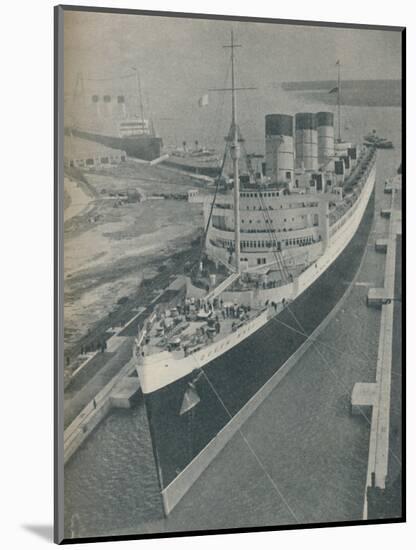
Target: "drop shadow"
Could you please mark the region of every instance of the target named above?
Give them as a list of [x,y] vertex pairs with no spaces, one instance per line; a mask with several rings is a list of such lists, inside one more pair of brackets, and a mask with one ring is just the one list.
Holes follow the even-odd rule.
[[53,542],[53,526],[51,525],[22,525],[22,528],[32,533],[49,542]]

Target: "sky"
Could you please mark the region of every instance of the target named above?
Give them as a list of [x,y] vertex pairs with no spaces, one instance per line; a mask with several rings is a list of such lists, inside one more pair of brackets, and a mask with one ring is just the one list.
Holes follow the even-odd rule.
[[[134,78],[119,78],[134,74],[130,67],[138,67],[140,72],[145,106],[148,115],[165,125],[167,120],[182,120],[199,116],[197,109],[198,98],[210,88],[224,87],[229,61],[229,51],[221,46],[229,42],[231,28],[242,47],[237,50],[237,85],[242,86],[255,86],[258,90],[242,100],[241,109],[250,109],[250,102],[262,101],[285,81],[336,79],[336,59],[341,61],[343,79],[396,79],[401,77],[401,45],[399,32],[391,31],[346,29],[302,26],[283,24],[220,21],[134,15],[78,12],[65,12],[64,29],[64,41],[65,95],[70,96],[73,92],[77,73],[82,73],[87,94],[97,92],[136,94]],[[220,98],[213,93],[208,112],[220,109]],[[210,124],[210,115],[204,113],[206,120],[198,124]]]

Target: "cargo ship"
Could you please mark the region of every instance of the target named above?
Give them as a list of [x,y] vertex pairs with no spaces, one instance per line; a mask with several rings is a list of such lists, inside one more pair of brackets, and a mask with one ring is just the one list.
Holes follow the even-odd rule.
[[334,114],[329,112],[265,115],[265,173],[240,173],[243,139],[237,120],[236,90],[234,83],[234,40],[231,34],[232,98],[231,128],[226,140],[226,153],[231,157],[233,172],[218,178],[214,196],[204,204],[205,229],[200,260],[185,276],[186,286],[173,302],[158,306],[139,330],[134,346],[138,374],[145,402],[155,461],[165,514],[169,514],[215,457],[295,363],[340,301],[357,272],[366,247],[374,213],[374,190],[377,152],[374,147],[353,144],[334,137]]
[[73,114],[67,118],[68,122],[65,126],[65,132],[80,138],[101,144],[110,148],[123,151],[130,157],[151,161],[160,157],[163,144],[162,139],[157,136],[152,121],[145,116],[141,93],[140,77],[136,68],[131,76],[136,78],[137,92],[132,101],[127,101],[126,94],[116,94],[99,92],[86,95],[82,77],[78,78],[74,95]]

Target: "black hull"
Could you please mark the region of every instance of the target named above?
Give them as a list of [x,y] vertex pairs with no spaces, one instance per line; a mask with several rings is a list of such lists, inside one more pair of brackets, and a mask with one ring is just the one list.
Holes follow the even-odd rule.
[[85,131],[76,128],[72,129],[72,134],[77,137],[98,143],[110,148],[121,150],[126,152],[127,156],[149,161],[153,160],[161,156],[162,139],[154,136],[142,136],[124,137],[108,136]]
[[[336,261],[302,294],[274,319],[270,321],[261,329],[219,358],[204,366],[206,376],[201,376],[196,383],[196,389],[201,401],[182,417],[179,413],[188,383],[194,378],[192,374],[151,394],[144,395],[161,489],[165,489],[190,462],[218,433],[263,385],[272,377],[306,340],[305,333],[310,334],[320,325],[342,297],[347,288],[347,283],[353,279],[359,267],[368,239],[374,213],[374,190],[355,235]],[[301,323],[302,329],[296,320]]]

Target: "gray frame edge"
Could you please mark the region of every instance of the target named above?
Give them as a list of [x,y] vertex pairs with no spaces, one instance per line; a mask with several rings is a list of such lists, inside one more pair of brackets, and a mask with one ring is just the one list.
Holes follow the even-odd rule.
[[284,24],[302,26],[315,26],[335,28],[349,28],[358,29],[396,31],[401,32],[407,27],[403,26],[383,25],[372,24],[329,21],[288,19],[280,18],[248,16],[221,14],[166,11],[127,8],[90,6],[80,5],[60,4],[59,7],[66,11],[80,11],[102,13],[111,13],[125,15],[157,16],[192,19],[200,19],[251,22],[276,24]]
[[63,203],[63,141],[64,137],[63,128],[63,86],[64,82],[63,63],[64,58],[63,33],[64,9],[60,6],[54,6],[54,13],[54,368],[54,519],[53,532],[54,542],[60,544],[64,537],[64,479],[63,436],[64,432],[63,411],[64,384],[63,375],[64,362],[63,351]]
[[[340,22],[282,19],[263,17],[165,11],[147,10],[61,4],[54,6],[54,542],[58,544],[66,543],[73,544],[96,542],[184,537],[203,535],[278,531],[283,530],[296,530],[345,526],[401,523],[406,521],[406,459],[403,463],[402,496],[402,517],[390,519],[344,522],[305,524],[294,526],[249,527],[238,529],[231,528],[197,531],[187,531],[90,537],[71,539],[64,539],[64,517],[63,416],[63,371],[64,367],[63,346],[63,168],[63,63],[64,59],[63,38],[64,11],[92,12],[197,19],[236,21],[336,28],[394,31],[402,33],[402,131],[403,145],[402,158],[403,172],[405,178],[406,156],[405,142],[406,130],[406,26],[375,25]],[[403,411],[406,404],[406,382],[403,376]],[[404,411],[402,430],[406,433],[406,417]],[[404,438],[403,448],[404,456],[406,447]]]

